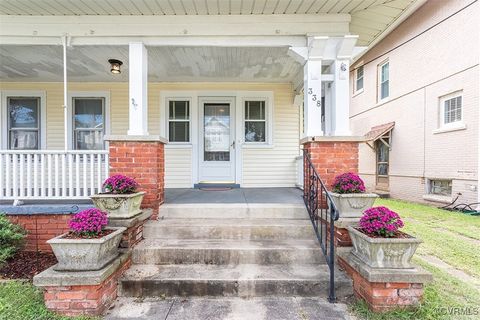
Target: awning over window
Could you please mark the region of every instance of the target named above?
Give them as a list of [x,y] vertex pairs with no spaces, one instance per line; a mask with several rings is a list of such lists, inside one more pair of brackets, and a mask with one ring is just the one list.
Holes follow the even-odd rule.
[[372,127],[370,131],[364,136],[367,144],[368,145],[373,149],[374,149],[374,144],[378,139],[388,147],[390,148],[390,144],[391,132],[395,126],[395,122],[390,122],[388,123]]

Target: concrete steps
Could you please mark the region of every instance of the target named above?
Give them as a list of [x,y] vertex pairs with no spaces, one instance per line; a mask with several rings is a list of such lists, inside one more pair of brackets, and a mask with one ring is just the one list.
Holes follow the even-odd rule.
[[159,222],[155,221],[151,221],[145,224],[144,229],[144,237],[150,239],[160,238],[167,239],[229,239],[248,240],[303,239],[314,239],[314,232],[310,220],[291,219],[216,219],[166,219]]
[[[326,297],[329,278],[327,265],[273,265],[263,266],[255,264],[241,264],[237,265],[168,265],[161,266],[155,265],[135,265],[125,274],[126,279],[122,283],[122,295],[127,297],[196,296],[208,296],[241,297],[245,298],[269,296],[301,296]],[[336,277],[338,290],[337,294],[344,295],[348,294],[350,281],[338,273]]]
[[[213,297],[253,297],[274,296],[291,297],[295,296],[316,297],[326,297],[328,292],[329,272],[306,211],[303,205],[293,204],[215,204],[195,204],[165,205],[161,207],[160,220],[147,222],[144,227],[144,240],[134,248],[132,256],[133,266],[120,281],[120,294],[126,297],[186,297],[190,296]],[[344,274],[337,270],[336,275],[337,296],[341,298],[352,293],[351,282]]]
[[258,264],[262,265],[275,264],[304,263],[309,264],[313,263],[322,264],[325,260],[317,243],[313,240],[259,240],[253,241],[247,240],[175,239],[146,239],[135,248],[133,252],[133,263],[138,264],[214,264],[218,265],[225,264]]
[[209,203],[211,204],[165,204],[160,207],[159,218],[188,219],[264,219],[299,219],[304,220],[308,219],[308,215],[305,206],[301,204],[239,204]]

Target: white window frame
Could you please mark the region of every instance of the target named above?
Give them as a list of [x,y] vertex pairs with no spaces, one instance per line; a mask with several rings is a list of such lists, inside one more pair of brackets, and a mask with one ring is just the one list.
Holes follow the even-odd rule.
[[[364,91],[365,83],[365,69],[363,64],[355,69],[354,86],[354,94],[359,94],[363,92]],[[361,68],[362,70],[362,77],[361,75],[362,83],[363,83],[362,88],[359,89],[358,86],[358,82],[359,78],[358,76],[358,72],[360,69]]]
[[[269,93],[264,96],[255,96],[243,95],[241,101],[241,110],[242,114],[241,121],[242,119],[241,128],[242,136],[241,134],[242,146],[244,148],[252,148],[273,147],[273,106],[272,102],[273,98],[273,93]],[[265,142],[249,142],[245,141],[245,121],[252,121],[245,118],[245,107],[247,101],[264,101],[265,105],[265,133],[266,135]]]
[[[68,150],[75,150],[73,141],[74,137],[73,133],[74,129],[73,120],[73,98],[104,98],[104,135],[110,135],[110,92],[106,91],[73,91],[68,93],[68,99],[67,114],[68,118],[67,123],[68,130],[67,134],[68,142]],[[108,150],[108,142],[104,141],[104,150]]]
[[[192,97],[184,97],[170,96],[165,98],[165,116],[166,114],[165,121],[166,119],[165,128],[165,135],[170,145],[192,145],[192,116],[193,112],[192,107]],[[189,124],[189,140],[184,142],[178,142],[170,141],[169,130],[169,124],[171,121],[188,122]],[[188,101],[189,108],[188,120],[170,120],[170,116],[169,107],[171,101]]]
[[[377,101],[379,102],[383,102],[389,99],[391,95],[390,84],[390,70],[389,61],[388,59],[377,65]],[[387,96],[382,98],[382,68],[388,64],[388,94]]]
[[[257,99],[245,99],[244,98],[242,107],[243,117],[242,127],[243,127],[242,133],[242,138],[244,142],[246,145],[253,144],[262,144],[268,143],[269,136],[268,129],[268,113],[267,100],[265,99],[255,98]],[[245,134],[246,122],[264,122],[265,124],[265,141],[246,141],[245,136]],[[248,102],[263,102],[264,104],[264,119],[249,119],[245,118],[246,106]]]
[[[428,178],[426,183],[425,186],[425,193],[422,198],[427,201],[429,201],[441,203],[451,203],[451,202],[453,198],[454,188],[453,181],[452,179],[438,178]],[[432,183],[435,181],[449,181],[451,185],[451,194],[449,195],[444,195],[431,193],[432,187]]]
[[[464,114],[464,103],[463,92],[461,91],[457,91],[440,97],[439,102],[440,124],[439,127],[455,127],[459,125],[459,124],[463,124]],[[460,120],[448,123],[445,123],[445,102],[449,100],[459,98],[457,97],[461,97],[461,116]]]
[[8,149],[8,114],[7,110],[8,106],[8,98],[40,98],[39,113],[40,118],[39,125],[39,135],[38,150],[46,149],[47,144],[46,143],[46,91],[16,90],[2,90],[1,93],[0,128],[2,128],[0,131],[0,149]]

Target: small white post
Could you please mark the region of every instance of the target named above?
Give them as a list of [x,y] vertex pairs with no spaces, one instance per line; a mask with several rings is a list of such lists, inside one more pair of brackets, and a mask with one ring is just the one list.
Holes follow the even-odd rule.
[[129,126],[128,135],[148,135],[148,123],[147,119],[148,111],[148,95],[147,91],[148,81],[148,57],[147,50],[143,43],[139,42],[129,43]]
[[323,136],[323,133],[321,123],[321,111],[322,83],[321,79],[322,63],[321,59],[308,59],[304,66],[304,133],[306,137]]
[[334,123],[333,129],[334,131],[334,136],[347,136],[352,135],[349,126],[349,60],[345,59],[338,59],[333,63],[334,77],[332,95],[334,115],[333,113]]

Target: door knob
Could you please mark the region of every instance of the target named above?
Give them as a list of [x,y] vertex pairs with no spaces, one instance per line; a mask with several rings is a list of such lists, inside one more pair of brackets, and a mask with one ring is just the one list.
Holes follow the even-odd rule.
[[232,148],[235,149],[235,140],[234,140],[231,145]]

